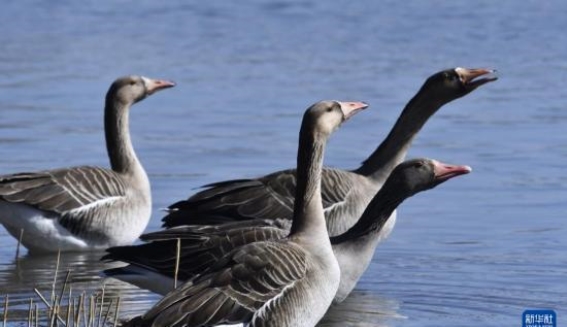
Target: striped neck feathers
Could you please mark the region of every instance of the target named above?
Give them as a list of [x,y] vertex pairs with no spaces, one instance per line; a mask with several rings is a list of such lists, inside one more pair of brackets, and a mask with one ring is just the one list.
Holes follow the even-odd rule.
[[394,168],[404,160],[414,138],[431,116],[440,109],[444,102],[435,97],[436,93],[431,91],[430,87],[424,85],[405,107],[400,116],[386,138],[370,156],[363,162],[362,166],[355,170],[356,173],[369,177],[380,183],[384,183],[387,178]]
[[325,146],[326,142],[328,136],[311,131],[305,131],[302,127],[302,133],[300,133],[300,146],[298,151],[297,170],[297,178],[296,195],[294,205],[293,221],[291,229],[290,235],[306,232],[318,232],[322,231],[326,232],[326,228],[322,204],[321,191],[321,176]]
[[131,104],[122,102],[107,96],[105,110],[105,115],[104,119],[106,144],[112,170],[119,173],[133,173],[139,164],[138,159],[134,151],[131,141],[129,129],[129,111]]

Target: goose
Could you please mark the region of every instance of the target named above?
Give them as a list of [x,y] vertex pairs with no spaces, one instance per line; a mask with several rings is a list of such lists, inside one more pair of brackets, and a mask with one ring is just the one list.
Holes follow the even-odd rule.
[[[222,256],[236,248],[252,242],[276,240],[285,236],[289,229],[289,219],[257,219],[255,220],[232,222],[216,225],[205,225],[181,226],[143,235],[141,238],[148,243],[138,245],[109,248],[104,259],[127,262],[128,266],[106,270],[106,276],[117,278],[160,294],[165,294],[173,289],[177,258],[178,238],[180,242],[179,271],[177,277],[180,281],[186,281],[201,273],[211,266]],[[335,303],[342,302],[351,292],[368,267],[381,237],[381,231],[393,211],[406,199],[420,192],[433,188],[454,177],[469,173],[472,169],[468,166],[451,165],[427,158],[420,158],[402,162],[393,171],[383,186],[373,198],[356,224],[343,234],[330,238],[334,254],[337,259],[341,272],[340,284],[334,299]]]
[[305,112],[300,130],[297,163],[297,187],[291,231],[286,237],[278,240],[251,242],[226,254],[207,270],[167,295],[145,314],[128,322],[125,326],[208,326],[243,323],[254,326],[314,326],[323,316],[330,305],[338,287],[340,276],[339,268],[332,251],[325,223],[320,190],[320,181],[325,145],[330,134],[355,113],[367,107],[366,103],[354,102],[322,101],[313,105]]
[[[430,117],[445,104],[468,94],[480,86],[497,79],[489,69],[470,69],[457,67],[436,73],[429,77],[417,93],[408,103],[386,138],[359,168],[352,171],[329,168],[324,168],[322,174],[322,196],[329,235],[334,236],[341,234],[354,225],[374,195],[380,188],[393,169],[404,160],[414,138]],[[291,218],[294,199],[293,195],[296,184],[295,170],[291,169],[276,172],[260,178],[233,180],[206,185],[204,190],[195,194],[188,199],[170,205],[168,215],[163,218],[163,226],[168,228],[189,224],[211,224],[228,221],[251,219],[262,219]],[[396,215],[395,210],[382,231],[383,239],[387,237],[395,225]]]
[[151,199],[150,184],[145,171],[135,153],[130,139],[129,128],[129,109],[135,103],[160,90],[175,86],[174,82],[137,76],[129,76],[116,79],[110,87],[106,95],[104,120],[106,143],[111,169],[89,166],[82,166],[34,172],[26,172],[0,176],[0,222],[10,234],[17,238],[23,230],[22,244],[32,253],[45,253],[61,251],[91,251],[102,250],[110,246],[130,244],[142,234],[149,221],[151,212]]

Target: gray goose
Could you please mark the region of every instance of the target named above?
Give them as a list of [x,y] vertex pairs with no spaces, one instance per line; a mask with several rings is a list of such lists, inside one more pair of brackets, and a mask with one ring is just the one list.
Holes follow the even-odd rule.
[[[359,168],[353,171],[328,168],[324,168],[322,174],[322,196],[328,231],[331,236],[339,235],[354,225],[374,195],[380,188],[393,169],[403,161],[414,138],[430,117],[445,104],[468,94],[483,84],[496,80],[496,77],[484,77],[494,71],[486,69],[476,69],[457,68],[441,71],[429,77],[419,91],[408,103],[387,137]],[[212,224],[234,220],[291,218],[294,199],[293,195],[296,184],[295,170],[291,169],[276,172],[256,179],[232,180],[206,185],[206,189],[195,194],[188,199],[171,205],[167,216],[163,218],[164,226],[168,228],[188,224]],[[383,239],[389,234],[395,223],[395,211],[382,231]]]
[[107,151],[110,159],[111,169],[85,166],[13,174],[0,176],[0,222],[16,239],[23,229],[22,244],[32,253],[47,252],[101,250],[111,246],[131,244],[144,230],[149,221],[151,212],[151,197],[149,180],[134,151],[129,135],[129,110],[132,105],[157,91],[174,86],[173,82],[151,79],[139,76],[128,76],[120,78],[113,82],[106,96],[104,121]]
[[255,242],[236,248],[221,258],[207,270],[167,295],[145,314],[128,322],[125,326],[209,326],[242,323],[258,326],[314,326],[323,316],[330,305],[339,285],[340,271],[332,251],[324,219],[320,189],[320,181],[325,144],[328,137],[342,122],[368,105],[358,102],[322,101],[311,106],[304,115],[300,131],[297,164],[298,183],[291,231],[288,236],[278,240]]
[[[257,219],[248,221],[231,222],[217,225],[202,225],[182,226],[148,234],[142,235],[142,239],[149,242],[139,245],[110,248],[104,259],[123,261],[131,264],[125,267],[106,270],[105,274],[134,284],[161,294],[165,294],[173,289],[173,281],[177,257],[177,239],[181,240],[178,280],[185,281],[201,273],[214,264],[218,259],[234,249],[252,242],[274,240],[284,237],[289,229],[289,220],[281,219]],[[376,247],[380,238],[380,232],[391,214],[403,201],[419,192],[431,189],[452,178],[470,172],[470,168],[466,166],[447,165],[434,160],[421,158],[409,160],[397,166],[367,207],[358,222],[346,232],[338,236],[331,237],[332,248],[341,270],[341,280],[334,302],[342,302],[353,289],[371,262]]]

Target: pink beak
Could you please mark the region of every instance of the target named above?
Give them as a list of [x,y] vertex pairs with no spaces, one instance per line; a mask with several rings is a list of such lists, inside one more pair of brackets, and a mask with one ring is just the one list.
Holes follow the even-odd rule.
[[462,165],[451,165],[436,161],[434,161],[434,165],[435,178],[438,180],[444,181],[457,176],[470,173],[472,170],[470,166]]
[[152,79],[144,77],[143,78],[144,82],[145,82],[148,95],[150,95],[160,90],[173,87],[176,85],[173,81],[163,80]]
[[366,109],[369,105],[364,102],[346,102],[336,101],[340,104],[345,120],[347,120],[355,114],[360,111]]

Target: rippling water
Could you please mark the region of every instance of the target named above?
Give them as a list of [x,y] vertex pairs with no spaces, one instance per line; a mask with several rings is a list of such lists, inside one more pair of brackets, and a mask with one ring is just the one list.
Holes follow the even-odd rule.
[[[273,1],[251,0],[236,2],[134,1],[4,1],[1,12],[0,55],[0,172],[7,173],[84,164],[107,166],[102,129],[103,96],[114,77],[131,73],[174,79],[179,85],[136,105],[131,116],[133,141],[152,181],[155,214],[147,230],[158,230],[162,214],[159,209],[194,192],[195,187],[218,180],[256,175],[294,166],[298,127],[303,109],[320,98],[367,100],[373,107],[343,126],[330,142],[326,164],[353,169],[371,152],[388,131],[403,107],[430,74],[451,66],[498,68],[500,80],[444,107],[426,126],[410,151],[410,157],[422,156],[473,166],[473,173],[409,200],[400,210],[396,230],[377,252],[374,261],[354,293],[342,304],[332,308],[322,325],[415,326],[519,326],[524,308],[552,308],[562,322],[567,313],[566,199],[567,119],[567,36],[566,3],[559,1],[488,1],[462,2],[436,1]],[[27,317],[27,302],[35,286],[44,291],[51,288],[56,257],[13,259],[17,242],[0,227],[0,295],[10,293],[10,322]],[[61,284],[67,269],[71,269],[73,290],[95,292],[101,288],[98,255],[63,255],[58,279]],[[122,316],[140,313],[159,297],[110,279],[105,286],[106,292],[122,296]]]

